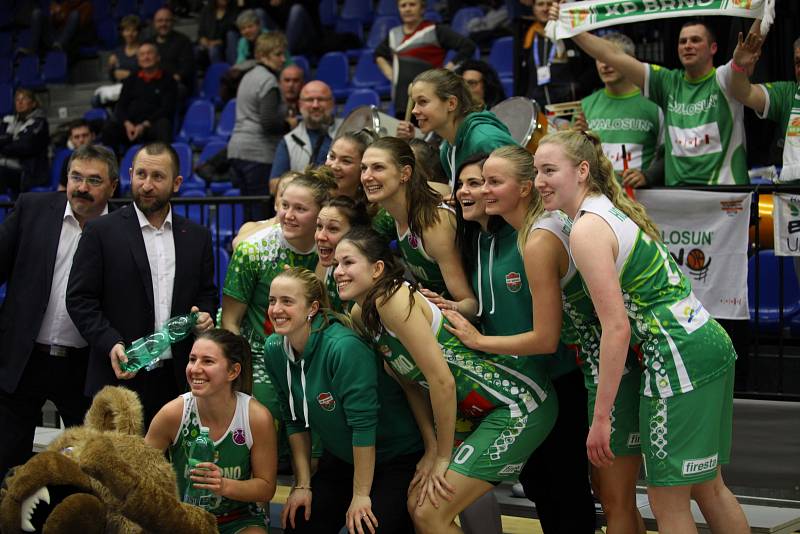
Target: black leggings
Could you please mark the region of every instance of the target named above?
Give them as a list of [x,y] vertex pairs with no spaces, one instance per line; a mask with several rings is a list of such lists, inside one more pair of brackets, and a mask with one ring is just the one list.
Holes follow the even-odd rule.
[[[352,499],[353,465],[338,459],[326,451],[320,460],[318,471],[311,478],[312,492],[312,509],[310,521],[304,521],[304,509],[298,509],[295,515],[295,526],[293,530],[287,521],[287,528],[284,532],[288,534],[338,534],[346,522],[345,515]],[[370,496],[372,503],[372,510],[379,524],[375,532],[383,534],[414,534],[413,526],[406,507],[407,491],[416,469],[416,465],[422,455],[422,450],[417,453],[404,455],[376,465]]]

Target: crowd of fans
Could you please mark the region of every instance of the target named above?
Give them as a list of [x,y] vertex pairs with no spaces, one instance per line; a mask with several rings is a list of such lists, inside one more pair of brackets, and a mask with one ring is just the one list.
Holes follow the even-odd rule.
[[[216,510],[223,525],[231,512],[248,532],[263,532],[264,512],[241,504],[271,500],[277,462],[292,460],[295,482],[282,519],[288,532],[314,532],[345,521],[396,532],[453,530],[455,516],[478,532],[498,532],[489,491],[499,481],[518,480],[536,505],[545,532],[594,533],[595,513],[587,471],[612,532],[645,532],[633,496],[643,460],[655,515],[663,529],[687,533],[689,492],[720,532],[745,533],[741,508],[722,481],[717,465],[729,462],[733,360],[743,349],[738,324],[724,324],[731,336],[704,311],[661,243],[643,208],[631,198],[636,187],[748,183],[742,106],[779,123],[788,136],[783,161],[792,173],[800,161],[791,102],[797,83],[762,86],[748,82],[764,44],[756,22],[725,64],[714,68],[719,43],[709,23],[691,19],[680,28],[677,53],[682,69],[669,69],[637,60],[635,42],[620,30],[552,42],[543,26],[558,16],[558,4],[548,0],[490,3],[460,33],[443,22],[453,15],[422,0],[397,0],[397,21],[373,51],[375,66],[389,85],[396,135],[380,137],[370,130],[345,131],[334,88],[308,74],[294,57],[303,54],[314,62],[326,51],[359,49],[360,36],[325,28],[321,2],[219,0],[160,7],[148,22],[129,14],[119,20],[120,43],[106,63],[110,84],[98,88],[92,102],[110,112],[101,124],[80,119],[69,124],[63,139],[72,153],[59,170],[59,193],[21,194],[49,183],[50,132],[45,112],[32,89],[16,88],[13,112],[0,122],[0,194],[8,192],[18,203],[0,228],[0,283],[9,284],[0,326],[15,312],[26,328],[0,330],[0,424],[13,430],[0,446],[0,474],[29,456],[35,417],[45,399],[54,399],[68,424],[76,424],[90,397],[105,384],[122,383],[140,393],[149,427],[147,442],[174,455],[184,408],[212,424],[212,436],[226,433],[219,407],[238,414],[253,402],[246,424],[247,467],[235,482],[221,468],[191,474],[222,498]],[[233,126],[224,148],[212,158],[242,195],[271,199],[245,205],[246,222],[233,242],[220,307],[214,280],[214,248],[220,245],[210,229],[173,214],[170,202],[185,181],[173,143],[177,127],[206,73],[223,61],[229,65],[213,98],[219,105],[235,97]],[[30,8],[31,47],[17,50],[20,56],[76,48],[91,31],[92,3],[68,0]],[[135,374],[122,371],[127,344],[161,327],[171,314],[198,312],[197,341],[177,342],[152,372]],[[543,106],[569,102],[575,112],[538,146],[516,137],[491,109],[513,95],[537,101],[528,121],[540,120]],[[666,408],[683,425],[702,411],[721,428],[699,438],[675,425],[687,444],[668,462],[653,451],[645,428],[665,422]],[[518,67],[509,86],[478,53],[500,37],[513,34]],[[653,301],[638,303],[660,318],[681,304],[699,312],[691,327],[639,314],[629,326],[623,296],[634,289]],[[175,16],[199,11],[197,42],[175,29]],[[132,203],[109,213],[108,203],[129,171]],[[714,455],[715,465],[685,478],[680,461]],[[119,169],[119,159],[136,144],[131,169]],[[699,95],[710,104],[682,113]],[[702,151],[683,137],[705,135]],[[333,419],[337,398],[348,414]],[[542,359],[493,354],[542,354]],[[800,58],[800,39],[794,43],[795,66]],[[372,343],[385,362],[376,367]],[[58,261],[33,261],[36,253]]]

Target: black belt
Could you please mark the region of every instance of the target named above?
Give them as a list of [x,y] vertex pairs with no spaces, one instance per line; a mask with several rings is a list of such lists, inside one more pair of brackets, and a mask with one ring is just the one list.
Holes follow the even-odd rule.
[[74,355],[84,354],[88,349],[88,347],[78,348],[59,345],[49,345],[36,342],[34,345],[34,350],[51,356],[60,357],[66,357]]

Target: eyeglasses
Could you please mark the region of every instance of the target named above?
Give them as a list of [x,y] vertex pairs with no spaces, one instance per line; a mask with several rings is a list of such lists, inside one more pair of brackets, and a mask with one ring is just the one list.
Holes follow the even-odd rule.
[[312,102],[326,103],[332,101],[332,97],[303,97],[299,99],[299,101],[305,103],[314,103]]
[[76,185],[80,185],[81,183],[85,183],[92,187],[98,187],[104,184],[104,179],[100,177],[96,176],[90,176],[84,177],[78,174],[69,174],[69,180]]

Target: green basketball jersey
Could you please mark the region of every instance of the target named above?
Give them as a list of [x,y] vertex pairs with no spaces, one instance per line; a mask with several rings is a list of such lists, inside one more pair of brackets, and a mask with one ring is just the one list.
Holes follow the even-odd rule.
[[[416,281],[426,288],[445,296],[449,296],[442,272],[435,260],[428,255],[424,248],[422,237],[412,233],[410,227],[402,235],[398,232],[398,244],[406,265],[409,270],[413,275]],[[453,211],[450,207],[445,204],[441,204],[438,209]]]
[[667,186],[684,185],[720,185],[749,183],[744,141],[743,106],[729,94],[730,63],[713,70],[698,80],[687,80],[684,71],[667,69],[654,65],[646,65],[644,90],[646,95],[662,108],[665,118],[665,182]]
[[[233,418],[224,436],[215,442],[215,463],[223,473],[223,477],[238,480],[247,480],[251,478],[250,450],[253,443],[249,417],[249,405],[251,396],[237,391],[237,403]],[[190,391],[182,395],[184,403],[182,420],[176,436],[169,448],[169,455],[176,474],[179,494],[184,496],[188,482],[190,444],[199,436],[201,423],[194,397]],[[256,504],[237,501],[219,496],[213,495],[208,511],[218,516],[236,511],[257,514],[261,512]]]
[[[589,212],[602,217],[614,231],[620,246],[616,266],[631,330],[631,346],[635,348],[644,367],[641,394],[648,397],[664,398],[692,391],[722,375],[734,361],[735,353],[727,333],[709,314],[693,293],[690,282],[682,273],[664,244],[651,238],[604,196],[592,196],[584,200],[578,214]],[[597,351],[586,351],[587,357],[599,356],[599,323],[587,309],[588,290],[583,283],[585,296],[572,295],[573,302],[567,307],[582,341],[589,338],[598,340]]]
[[[800,108],[800,83],[788,81],[780,81],[761,84],[767,98],[764,114],[759,117],[769,119],[778,123],[781,132],[786,133],[790,116],[794,108]],[[800,123],[796,126],[800,129]]]
[[[508,407],[513,418],[533,412],[551,393],[551,382],[541,364],[531,357],[500,356],[481,353],[465,347],[458,338],[448,332],[443,326],[447,322],[439,308],[420,296],[429,305],[433,316],[431,329],[455,379],[458,415],[470,419],[480,419],[497,407]],[[428,389],[428,385],[424,376],[411,355],[394,334],[385,329],[377,339],[378,351],[397,374]]]
[[331,266],[326,268],[324,276],[324,283],[330,302],[330,309],[336,312],[343,313],[347,313],[352,305],[349,303],[344,303],[339,296],[338,289],[333,274],[335,266]]
[[582,100],[581,105],[590,130],[600,137],[605,155],[609,158],[620,181],[627,159],[627,168],[645,170],[649,168],[656,154],[657,149],[663,142],[663,113],[655,103],[642,95],[639,89],[627,94],[618,96],[610,94],[606,88],[595,92]]

